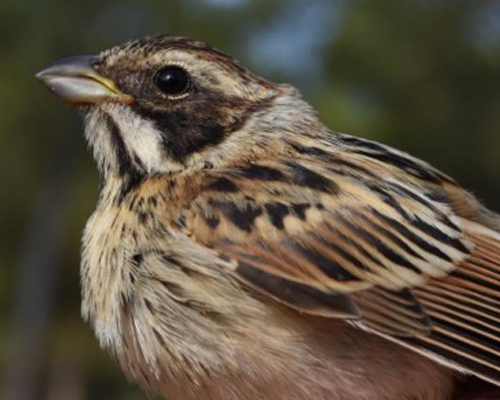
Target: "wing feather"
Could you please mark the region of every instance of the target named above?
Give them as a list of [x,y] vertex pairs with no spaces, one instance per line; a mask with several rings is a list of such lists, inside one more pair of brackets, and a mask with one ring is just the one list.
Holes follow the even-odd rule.
[[448,358],[469,369],[485,379],[498,384],[500,380],[500,263],[498,259],[500,252],[500,243],[498,233],[482,228],[478,234],[475,223],[463,221],[464,231],[473,241],[475,245],[471,255],[446,279],[432,281],[428,284],[414,290],[432,322],[433,328],[430,335],[411,338],[408,342],[422,350],[438,357],[442,357],[449,353]]
[[[207,176],[205,188],[189,203],[181,217],[191,238],[219,253],[229,269],[241,282],[270,297],[302,312],[325,317],[340,318],[459,369],[500,384],[500,234],[490,228],[497,225],[495,218],[490,227],[482,223],[489,214],[483,210],[449,178],[421,162],[394,150],[382,155],[385,147],[371,143],[360,150],[364,142],[354,138],[342,145],[358,151],[336,152],[327,147],[293,146],[298,155],[295,162],[274,160]],[[223,178],[225,185],[213,184]],[[466,206],[475,207],[477,216]],[[221,194],[221,188],[232,188]]]

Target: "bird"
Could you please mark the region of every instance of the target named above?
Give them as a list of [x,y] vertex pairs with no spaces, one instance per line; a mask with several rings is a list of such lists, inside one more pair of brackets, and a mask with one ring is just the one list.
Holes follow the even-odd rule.
[[147,391],[171,400],[431,400],[500,398],[500,216],[490,210],[451,177],[419,159],[382,143],[330,130],[294,86],[262,79],[226,53],[200,41],[171,35],[156,35],[134,40],[92,56],[69,57],[49,65],[35,75],[54,94],[76,108],[83,118],[85,138],[96,162],[101,182],[99,200],[83,232],[81,270],[82,316],[90,324],[101,347],[107,350],[129,378]]

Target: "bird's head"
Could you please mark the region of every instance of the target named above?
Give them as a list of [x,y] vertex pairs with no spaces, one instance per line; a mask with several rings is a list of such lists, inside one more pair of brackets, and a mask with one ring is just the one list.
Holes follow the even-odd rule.
[[183,38],[163,35],[148,37],[105,51],[99,55],[68,58],[54,63],[37,74],[38,78],[59,97],[83,110],[86,135],[103,177],[144,176],[162,173],[175,174],[194,169],[217,168],[231,163],[240,158],[258,157],[259,152],[279,147],[280,135],[314,123],[317,119],[310,107],[300,99],[299,93],[291,86],[272,83],[253,74],[227,55],[203,43]]

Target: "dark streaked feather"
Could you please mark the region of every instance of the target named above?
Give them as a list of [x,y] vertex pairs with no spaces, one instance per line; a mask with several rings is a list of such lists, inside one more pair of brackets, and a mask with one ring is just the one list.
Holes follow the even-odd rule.
[[363,316],[363,324],[371,329],[400,337],[424,336],[428,335],[431,330],[431,323],[425,311],[417,297],[414,296],[410,290],[406,289],[397,292],[379,288],[361,292],[355,295],[356,302],[362,310]]
[[255,289],[268,295],[289,306],[312,315],[316,315],[328,317],[356,319],[360,317],[360,311],[352,299],[346,294],[324,291],[296,281],[278,276],[267,272],[254,266],[249,263],[239,262],[235,270],[236,274],[244,281]]
[[[228,266],[237,278],[258,291],[305,313],[331,317],[352,319],[354,324],[493,382],[500,382],[500,282],[500,235],[477,234],[474,223],[462,218],[456,211],[465,203],[453,181],[425,164],[402,153],[360,140],[349,139],[343,145],[358,149],[349,153],[336,153],[323,143],[322,147],[291,143],[298,156],[294,162],[275,160],[226,171],[215,187],[211,178],[183,216],[193,239],[212,248],[229,261]],[[449,201],[437,201],[430,193],[440,192]],[[222,191],[224,201],[214,200],[213,193]]]
[[446,280],[431,282],[424,287],[416,289],[415,292],[425,308],[433,326],[432,335],[410,339],[409,343],[441,357],[445,357],[474,372],[485,379],[498,383],[500,379],[500,262],[498,258],[500,254],[500,235],[486,229],[477,232],[475,224],[465,222],[466,232],[476,245],[471,257],[464,262]]

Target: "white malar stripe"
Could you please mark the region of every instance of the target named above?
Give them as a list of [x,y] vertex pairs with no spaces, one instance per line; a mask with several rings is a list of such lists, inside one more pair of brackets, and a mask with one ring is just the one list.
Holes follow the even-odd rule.
[[120,131],[123,140],[129,154],[134,154],[138,157],[148,173],[157,172],[163,172],[162,170],[165,166],[164,150],[162,144],[162,137],[161,132],[156,129],[153,123],[142,118],[126,108],[120,108],[120,117],[116,118],[113,112],[112,117],[114,122]]

